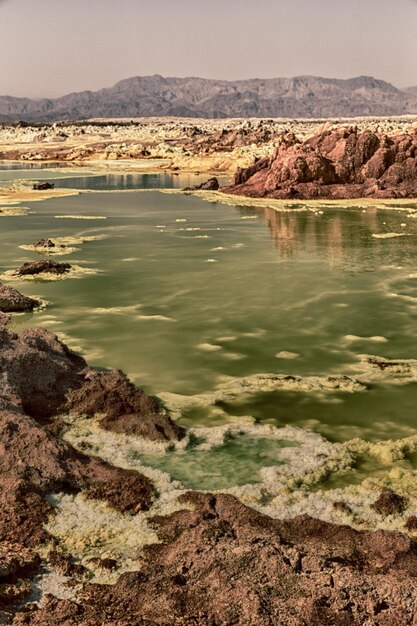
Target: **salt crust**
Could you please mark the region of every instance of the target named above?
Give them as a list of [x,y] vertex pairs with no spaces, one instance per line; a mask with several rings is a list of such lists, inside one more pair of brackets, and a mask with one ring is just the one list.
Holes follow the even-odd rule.
[[[158,395],[168,407],[172,415],[176,418],[180,417],[183,411],[196,407],[202,407],[212,409],[212,411],[222,411],[217,405],[220,402],[232,402],[238,399],[243,400],[248,396],[258,393],[285,390],[324,394],[335,392],[351,393],[365,391],[367,387],[356,379],[345,376],[311,376],[303,377],[269,373],[271,374],[258,374],[240,378],[228,377],[222,377],[214,391],[187,396],[168,392],[163,392]],[[211,346],[211,344],[202,344],[198,347],[207,350],[218,350],[219,346]]]
[[67,219],[88,220],[105,220],[108,218],[104,216],[97,216],[77,215],[55,215],[54,217],[57,219]]
[[373,239],[374,238],[381,239],[388,239],[401,237],[406,236],[410,236],[406,233],[399,233],[391,232],[389,233],[385,233],[375,234],[377,233],[372,234]]
[[[51,499],[56,509],[47,526],[48,531],[59,540],[66,549],[80,557],[86,566],[90,567],[95,580],[111,582],[113,575],[99,571],[88,563],[92,559],[108,554],[120,561],[119,573],[138,566],[144,546],[157,540],[147,524],[148,518],[156,514],[167,514],[184,506],[178,504],[177,497],[186,490],[185,486],[161,470],[143,465],[140,455],[154,456],[156,466],[158,457],[176,451],[179,463],[188,450],[210,451],[240,437],[264,438],[293,444],[279,449],[280,464],[272,467],[261,467],[259,482],[221,490],[234,495],[246,504],[274,518],[286,518],[305,513],[324,520],[339,523],[347,523],[357,528],[381,528],[404,531],[404,517],[417,514],[417,499],[416,472],[406,459],[417,451],[417,435],[402,439],[370,443],[360,439],[353,439],[344,443],[331,443],[318,434],[291,426],[279,428],[272,425],[248,423],[249,418],[234,418],[235,423],[222,426],[190,429],[182,442],[154,443],[141,438],[103,431],[95,420],[74,418],[63,438],[78,448],[99,456],[114,465],[139,471],[154,482],[159,495],[150,511],[131,516],[112,511],[105,503],[88,501],[81,495],[56,495]],[[371,507],[379,491],[386,486],[408,498],[408,505],[404,515],[379,516]],[[357,469],[362,461],[372,462],[374,469],[361,481],[357,479]],[[325,490],[326,482],[331,476],[344,478],[346,486]],[[351,509],[341,510],[333,507],[335,502],[344,502]]]

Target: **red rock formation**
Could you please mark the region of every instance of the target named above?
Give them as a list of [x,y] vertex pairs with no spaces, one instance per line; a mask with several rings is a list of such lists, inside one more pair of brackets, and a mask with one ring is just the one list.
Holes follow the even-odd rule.
[[302,199],[329,198],[339,199],[364,197],[383,198],[417,197],[417,132],[390,137],[369,130],[361,132],[355,127],[322,132],[301,143],[291,132],[281,138],[272,156],[261,159],[249,168],[237,171],[233,186],[221,188],[223,192],[241,195],[281,199],[298,198]]

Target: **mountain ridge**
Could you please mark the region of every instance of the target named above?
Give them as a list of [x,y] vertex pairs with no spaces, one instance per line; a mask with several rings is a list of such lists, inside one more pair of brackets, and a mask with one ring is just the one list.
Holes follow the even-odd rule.
[[253,117],[285,117],[320,118],[366,116],[385,116],[417,113],[417,89],[412,87],[402,90],[383,80],[368,76],[359,76],[347,79],[337,79],[305,75],[288,78],[250,79],[231,81],[193,77],[165,77],[157,74],[152,76],[138,76],[120,80],[111,87],[106,87],[96,91],[86,90],[67,94],[58,98],[31,99],[22,97],[0,96],[0,121],[7,122],[17,121],[46,122],[95,118],[157,117],[166,116],[208,118]]

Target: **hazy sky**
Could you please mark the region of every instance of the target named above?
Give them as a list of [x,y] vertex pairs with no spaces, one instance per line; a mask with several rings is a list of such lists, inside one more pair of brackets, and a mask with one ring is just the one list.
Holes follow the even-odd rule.
[[0,95],[39,97],[53,97],[74,91],[110,86],[121,79],[137,75],[161,74],[165,76],[196,76],[227,79],[291,76],[306,74],[344,78],[366,74],[387,80],[398,86],[417,85],[417,0],[55,0],[0,0]]

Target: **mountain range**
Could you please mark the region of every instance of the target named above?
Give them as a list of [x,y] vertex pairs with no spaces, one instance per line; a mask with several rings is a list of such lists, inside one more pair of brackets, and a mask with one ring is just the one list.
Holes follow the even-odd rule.
[[389,83],[372,77],[362,76],[344,80],[309,76],[301,76],[292,78],[256,79],[229,81],[198,78],[174,78],[155,75],[125,79],[108,88],[95,91],[84,91],[70,94],[54,99],[35,99],[0,96],[0,121],[7,122],[17,121],[46,122],[62,120],[77,120],[93,118],[130,118],[156,116],[170,116],[208,118],[259,117],[321,118],[363,116],[385,116],[417,113],[417,86],[401,90]]

